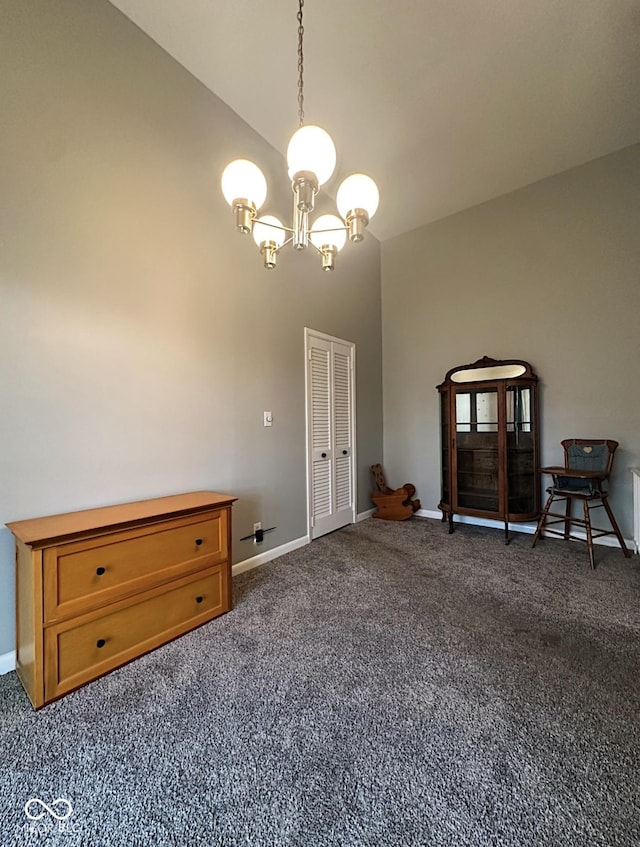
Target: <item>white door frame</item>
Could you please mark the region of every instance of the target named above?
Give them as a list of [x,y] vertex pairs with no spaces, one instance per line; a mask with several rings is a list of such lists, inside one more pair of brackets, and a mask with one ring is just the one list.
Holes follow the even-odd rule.
[[310,339],[314,337],[329,342],[335,342],[351,349],[351,360],[352,364],[350,377],[351,383],[351,406],[350,410],[351,430],[350,435],[351,449],[352,509],[352,524],[357,522],[357,496],[356,423],[356,346],[353,342],[306,327],[304,331],[305,379],[305,408],[306,430],[305,436],[307,487],[307,534],[310,541],[313,537],[312,530],[312,475],[313,453],[311,446],[311,396],[309,380],[309,367]]

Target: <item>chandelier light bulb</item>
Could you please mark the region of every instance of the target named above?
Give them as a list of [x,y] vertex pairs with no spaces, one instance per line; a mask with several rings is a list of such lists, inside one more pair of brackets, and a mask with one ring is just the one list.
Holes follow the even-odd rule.
[[312,125],[304,125],[295,132],[288,145],[287,158],[289,177],[293,178],[298,172],[312,172],[315,176],[319,185],[326,183],[333,173],[336,163],[336,152],[334,143],[328,133],[319,127]]
[[255,205],[256,209],[260,208],[265,201],[267,193],[267,186],[265,178],[261,170],[251,161],[244,159],[237,159],[228,164],[223,173],[221,182],[223,194],[229,205],[233,206],[235,200],[241,199],[246,200]]
[[376,183],[368,176],[364,174],[353,174],[345,179],[338,189],[336,197],[336,204],[341,216],[346,219],[348,214],[357,209],[364,210],[370,220],[376,212],[379,202],[379,193]]
[[343,222],[335,215],[331,214],[326,214],[319,217],[314,221],[312,230],[310,232],[309,237],[314,246],[320,250],[324,247],[333,247],[338,252],[344,245],[346,241],[346,233]]
[[[277,217],[270,215],[265,215],[260,218],[255,220],[253,224],[253,238],[258,247],[267,242],[273,242],[280,248],[285,240],[286,233],[281,222]],[[265,225],[272,224],[272,226]]]

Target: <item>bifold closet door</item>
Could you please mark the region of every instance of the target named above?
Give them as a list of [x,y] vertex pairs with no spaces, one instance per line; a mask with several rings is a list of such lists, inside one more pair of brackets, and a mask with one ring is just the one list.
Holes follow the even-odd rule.
[[316,538],[355,521],[355,494],[353,461],[354,397],[354,345],[309,333],[307,337],[307,399],[309,438],[309,496],[311,537]]

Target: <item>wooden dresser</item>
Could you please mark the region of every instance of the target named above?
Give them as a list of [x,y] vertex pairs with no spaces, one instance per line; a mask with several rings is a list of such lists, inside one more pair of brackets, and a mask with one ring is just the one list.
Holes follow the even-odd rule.
[[6,524],[16,538],[16,616],[17,672],[32,703],[36,709],[231,609],[231,507],[236,497],[200,491]]

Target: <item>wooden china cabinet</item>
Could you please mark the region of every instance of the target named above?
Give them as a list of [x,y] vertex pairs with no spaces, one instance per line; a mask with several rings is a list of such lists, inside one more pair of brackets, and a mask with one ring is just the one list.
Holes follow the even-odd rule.
[[485,357],[473,363],[450,369],[439,386],[441,411],[442,495],[439,507],[443,513],[443,521],[448,520],[450,534],[454,529],[454,514],[465,515],[504,521],[505,543],[509,542],[509,522],[536,520],[540,510],[538,401],[537,390],[538,379],[528,363],[520,360],[497,360]]

